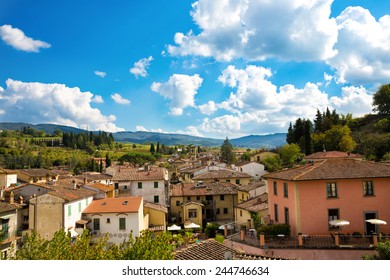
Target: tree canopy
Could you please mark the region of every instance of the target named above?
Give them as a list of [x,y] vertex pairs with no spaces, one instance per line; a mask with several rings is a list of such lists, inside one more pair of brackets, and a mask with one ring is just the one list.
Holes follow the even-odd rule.
[[235,160],[235,154],[233,151],[233,147],[228,138],[226,136],[226,138],[221,146],[220,151],[220,160],[225,163],[228,164],[230,164],[234,162]]
[[390,84],[385,84],[380,87],[378,91],[374,94],[373,99],[374,112],[378,112],[379,114],[389,116],[390,114]]

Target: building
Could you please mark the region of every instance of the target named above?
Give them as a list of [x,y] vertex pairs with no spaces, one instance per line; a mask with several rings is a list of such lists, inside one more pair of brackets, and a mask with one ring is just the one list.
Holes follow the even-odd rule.
[[18,248],[18,244],[21,237],[21,231],[19,226],[20,224],[21,216],[19,211],[22,207],[18,204],[11,201],[10,203],[2,201],[0,201],[0,259],[7,259],[7,257],[12,256],[12,249]]
[[58,174],[47,169],[41,168],[38,168],[34,169],[23,169],[15,170],[17,174],[17,178],[19,182],[20,181],[28,183],[48,183],[51,181],[58,181],[59,174],[58,176]]
[[83,220],[91,221],[87,226],[94,237],[101,237],[108,233],[108,242],[119,244],[128,239],[131,232],[133,237],[138,237],[142,231],[148,228],[148,216],[144,216],[143,205],[143,197],[118,197],[116,198],[109,198],[93,201],[88,207],[83,210]]
[[250,156],[250,161],[256,162],[260,163],[261,162],[268,157],[270,157],[277,156],[278,154],[273,152],[265,151],[261,152],[256,152],[251,155]]
[[218,181],[225,182],[231,182],[240,185],[246,185],[250,183],[253,179],[251,176],[245,173],[237,171],[231,170],[213,170],[201,174],[192,178],[196,182],[214,182]]
[[159,204],[156,204],[147,202],[145,203],[144,204],[144,215],[149,217],[148,218],[147,220],[149,221],[148,227],[150,230],[157,231],[165,231],[167,226],[167,222],[168,208]]
[[262,175],[263,175],[266,173],[264,165],[257,162],[245,161],[243,162],[238,163],[234,166],[234,170],[241,172],[243,172],[249,175],[255,179],[256,180],[260,180]]
[[94,194],[94,199],[111,198],[115,197],[115,190],[113,185],[112,185],[103,184],[98,182],[92,183],[94,182],[90,183],[87,183],[82,185],[83,188],[91,190],[96,192],[95,196]]
[[0,168],[0,190],[3,190],[17,183],[17,174],[16,172],[12,170],[4,169]]
[[[390,232],[390,224],[378,226],[366,222],[367,219],[377,218],[390,222],[390,207],[388,201],[390,194],[390,165],[371,162],[358,159],[342,158],[329,158],[324,160],[313,161],[301,166],[280,171],[269,173],[263,176],[268,181],[269,191],[268,201],[270,218],[272,223],[286,223],[291,225],[291,234],[301,233],[312,235],[321,235],[336,231],[353,233],[354,232],[366,233],[377,232]],[[344,219],[350,222],[349,226],[341,227],[333,227],[328,222],[335,219]]]
[[30,199],[29,204],[29,229],[34,230],[45,239],[51,239],[56,231],[62,230],[69,231],[73,229],[77,226],[77,222],[81,220],[81,216],[83,211],[92,201],[95,194],[95,191],[84,189],[74,181],[73,182],[61,181],[56,184],[54,189],[44,194]]
[[222,223],[230,222],[234,222],[234,208],[238,203],[238,185],[227,182],[207,182],[199,183],[183,183],[172,185],[170,200],[170,217],[172,222],[179,223],[184,223],[185,221],[195,219],[199,222],[214,221]]
[[260,223],[264,224],[268,223],[268,195],[269,194],[265,193],[259,196],[254,197],[248,200],[238,204],[235,208],[236,225],[238,225],[247,223],[247,221],[251,221],[251,225],[254,226],[254,220],[252,216],[254,214],[258,216]]
[[112,180],[114,184],[116,197],[127,196],[142,196],[146,202],[164,205],[165,206],[169,204],[168,199],[169,194],[168,187],[168,172],[165,168],[146,166],[147,167],[136,170],[121,170],[114,174]]

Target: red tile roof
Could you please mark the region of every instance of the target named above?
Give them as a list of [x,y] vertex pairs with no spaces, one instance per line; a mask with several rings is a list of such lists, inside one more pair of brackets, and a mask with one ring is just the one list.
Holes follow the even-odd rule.
[[268,209],[268,193],[265,193],[261,195],[250,199],[237,205],[236,207],[242,209],[249,211],[258,212],[262,210]]
[[215,170],[213,171],[209,171],[199,175],[193,178],[193,180],[201,180],[220,179],[241,178],[251,178],[251,176],[249,174],[241,172],[231,170]]
[[165,170],[164,168],[154,167],[150,167],[150,170],[127,170],[121,171],[116,173],[112,178],[113,181],[150,181],[161,180],[165,180]]
[[120,197],[116,198],[107,198],[93,201],[83,212],[84,214],[105,213],[137,213],[142,205],[143,200],[142,197]]
[[214,195],[231,194],[236,194],[238,190],[238,185],[228,182],[209,182],[211,183],[204,182],[200,187],[195,183],[184,183],[173,185],[171,192],[171,197],[190,196]]
[[333,151],[328,151],[326,152],[319,152],[308,155],[304,157],[304,158],[308,160],[314,159],[318,159],[337,158],[362,158],[362,156],[358,154],[348,153],[349,152]]
[[292,181],[315,180],[347,179],[374,178],[386,178],[390,177],[390,165],[382,164],[363,160],[340,158],[333,158],[310,163],[297,167],[275,172],[269,173],[262,176],[265,178],[287,180]]

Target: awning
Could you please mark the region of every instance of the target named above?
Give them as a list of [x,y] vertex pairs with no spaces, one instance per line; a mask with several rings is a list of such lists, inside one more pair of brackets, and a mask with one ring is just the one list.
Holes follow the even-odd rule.
[[77,223],[75,224],[79,224],[84,225],[92,221],[90,220],[80,220],[75,222]]

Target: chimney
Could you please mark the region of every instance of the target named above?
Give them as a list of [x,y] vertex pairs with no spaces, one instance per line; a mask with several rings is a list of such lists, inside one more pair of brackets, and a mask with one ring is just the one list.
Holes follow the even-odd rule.
[[88,184],[87,183],[87,176],[85,174],[84,181],[84,185]]
[[76,181],[74,179],[72,183],[73,183],[73,188],[74,190],[77,189]]
[[19,199],[19,204],[22,205],[23,205],[23,203],[24,201],[22,196],[20,196]]
[[14,194],[11,190],[9,197],[9,202],[10,204],[14,204]]

